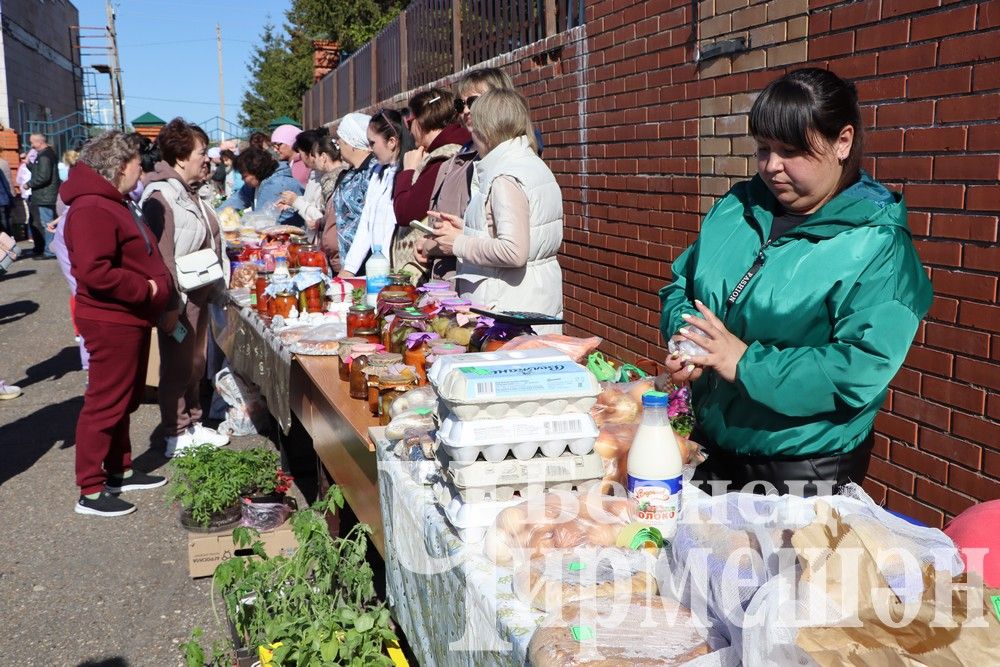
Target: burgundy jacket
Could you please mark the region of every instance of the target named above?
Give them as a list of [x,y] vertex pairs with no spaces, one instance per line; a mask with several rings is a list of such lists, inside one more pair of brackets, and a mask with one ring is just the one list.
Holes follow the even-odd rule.
[[[426,217],[434,192],[434,188],[440,168],[450,158],[444,158],[430,162],[421,172],[416,181],[412,183],[414,170],[404,170],[397,173],[394,185],[393,207],[398,225],[408,227],[411,220],[421,220]],[[471,141],[471,135],[463,125],[456,123],[444,128],[431,144],[427,152],[431,153],[438,148],[450,144],[454,144],[460,147]]]
[[[156,324],[174,291],[172,278],[160,254],[155,236],[142,220],[137,209],[131,208],[127,195],[123,195],[106,179],[86,164],[78,163],[71,171],[70,176],[60,189],[60,197],[69,207],[65,224],[65,240],[71,264],[71,272],[77,282],[76,317],[127,325],[150,327]],[[151,298],[150,278],[157,284],[157,295]]]

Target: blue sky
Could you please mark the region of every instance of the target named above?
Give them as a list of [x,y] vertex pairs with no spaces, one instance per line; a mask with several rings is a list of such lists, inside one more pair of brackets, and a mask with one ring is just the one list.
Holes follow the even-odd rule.
[[[268,15],[276,25],[281,25],[290,0],[115,0],[121,65],[124,71],[125,117],[130,120],[148,111],[164,119],[181,116],[198,123],[219,115],[218,76],[216,41],[216,22],[222,28],[226,118],[236,123],[247,80],[250,55]],[[81,26],[104,26],[105,22],[105,0],[72,0],[79,10]]]

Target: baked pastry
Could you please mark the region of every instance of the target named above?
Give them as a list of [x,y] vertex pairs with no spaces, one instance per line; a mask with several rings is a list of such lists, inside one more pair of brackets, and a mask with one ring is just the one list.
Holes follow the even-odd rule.
[[528,650],[528,661],[535,667],[675,667],[711,652],[690,611],[673,600],[657,596],[648,597],[637,596],[623,601],[589,601],[569,603],[548,617],[532,637]]
[[655,561],[647,553],[607,547],[591,548],[549,549],[544,553],[514,567],[513,590],[520,600],[544,611],[553,611],[568,603],[593,598],[629,599],[634,595],[654,595],[658,587],[651,573]]
[[339,340],[312,339],[304,337],[295,342],[291,350],[297,354],[312,355],[334,355],[338,353],[340,344]]

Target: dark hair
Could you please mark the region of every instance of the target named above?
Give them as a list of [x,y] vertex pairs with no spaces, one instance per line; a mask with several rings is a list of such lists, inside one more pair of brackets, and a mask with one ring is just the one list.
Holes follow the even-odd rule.
[[260,148],[264,149],[270,144],[269,136],[261,132],[253,132],[248,139],[248,143],[250,147]]
[[244,176],[249,174],[255,177],[258,181],[262,182],[276,171],[278,167],[277,161],[264,149],[251,146],[240,154],[236,163],[236,169]]
[[237,160],[237,156],[232,150],[228,149],[224,149],[220,151],[220,160],[228,159],[234,162]]
[[341,160],[341,153],[335,139],[332,138],[328,132],[318,138],[313,147],[312,153],[314,156],[322,154],[326,154],[331,159],[335,161]]
[[391,109],[381,109],[372,116],[369,127],[387,141],[395,137],[399,143],[399,150],[397,164],[401,165],[402,159],[406,152],[415,148],[415,142],[413,137],[403,120],[401,112]]
[[178,160],[186,158],[194,151],[196,144],[199,139],[207,148],[208,142],[207,134],[199,127],[186,121],[179,117],[173,119],[162,128],[157,137],[157,143],[163,160],[173,167]]
[[755,100],[749,115],[749,129],[752,136],[781,142],[800,150],[815,154],[816,146],[808,139],[811,131],[830,142],[835,141],[844,127],[850,124],[854,130],[853,146],[843,165],[844,170],[840,189],[858,178],[863,148],[863,133],[857,91],[853,83],[846,81],[829,71],[817,68],[803,68],[791,72],[769,84]]
[[129,137],[137,146],[140,159],[140,163],[143,173],[148,173],[154,171],[155,165],[161,158],[158,146],[148,138],[138,133],[132,133]]
[[441,130],[457,120],[457,114],[454,105],[454,95],[449,91],[438,88],[433,88],[426,91],[419,93],[410,99],[408,106],[412,112],[414,119],[420,123],[420,127],[425,131]]
[[314,129],[304,130],[298,134],[292,145],[293,150],[310,154],[312,154],[316,142],[318,138],[318,130]]

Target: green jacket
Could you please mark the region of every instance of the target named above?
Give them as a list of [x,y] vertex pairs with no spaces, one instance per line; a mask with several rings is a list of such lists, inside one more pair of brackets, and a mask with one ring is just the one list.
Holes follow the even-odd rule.
[[[701,299],[748,347],[737,368],[736,382],[728,383],[713,372],[706,373],[691,387],[698,424],[720,447],[739,455],[819,456],[848,452],[860,444],[870,431],[891,380],[902,364],[920,322],[932,302],[932,288],[911,241],[903,200],[863,173],[861,179],[784,235],[765,245],[778,203],[759,177],[738,184],[707,213],[698,240],[673,263],[674,282],[661,289],[661,333],[668,340],[684,323],[680,315],[695,312],[693,299]],[[726,303],[757,258],[764,261],[730,307]]]
[[55,206],[57,200],[59,188],[61,183],[58,172],[58,159],[53,149],[48,146],[38,153],[36,161],[28,166],[32,176],[27,185],[32,191],[32,202],[37,205],[46,206]]

